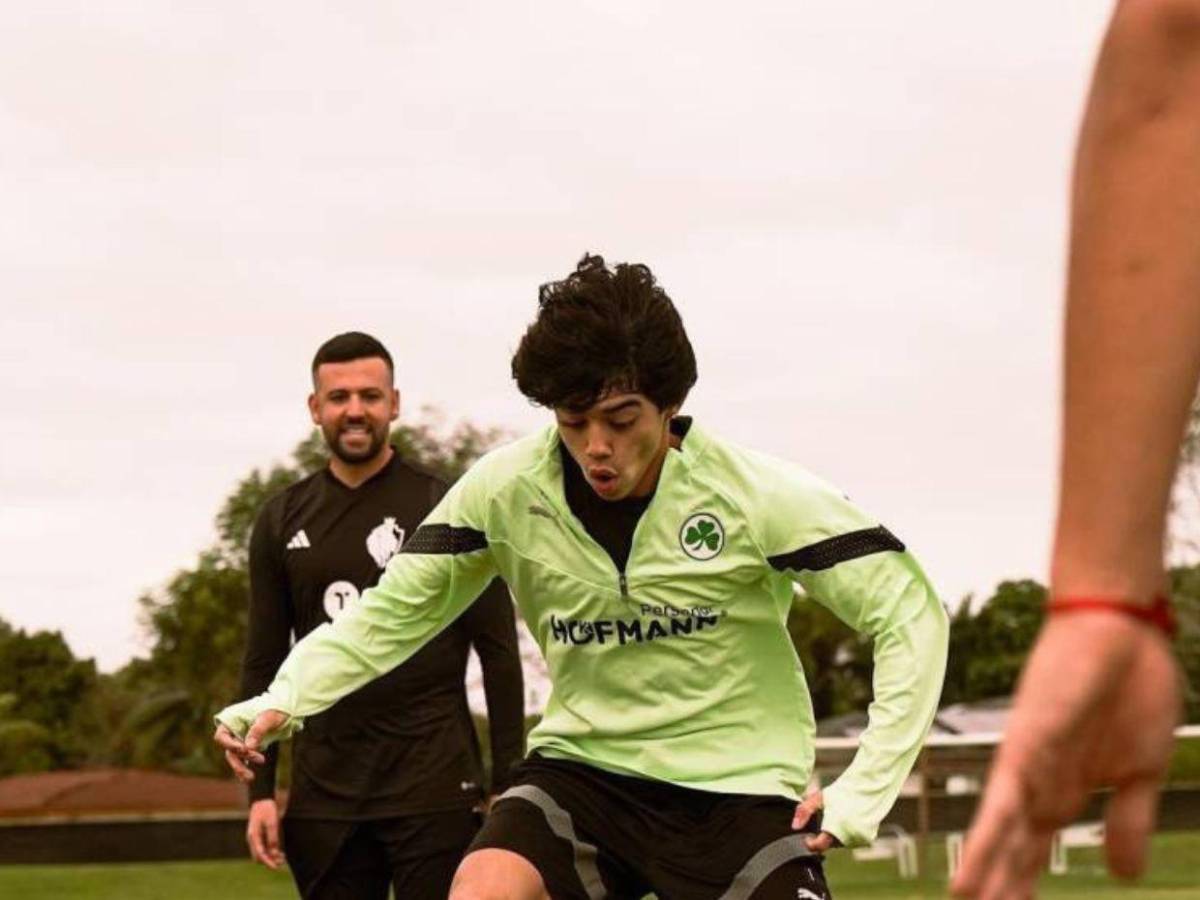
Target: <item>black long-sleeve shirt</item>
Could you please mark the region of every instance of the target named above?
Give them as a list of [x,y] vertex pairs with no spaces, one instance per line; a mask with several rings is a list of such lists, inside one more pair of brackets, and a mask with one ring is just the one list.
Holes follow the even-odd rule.
[[[512,602],[502,581],[496,580],[462,616],[411,659],[347,697],[322,714],[311,717],[295,740],[289,816],[360,820],[474,806],[484,793],[481,755],[466,700],[464,681],[469,649],[474,646],[482,664],[493,762],[491,791],[502,790],[523,750],[523,687]],[[348,488],[325,469],[286,489],[266,503],[255,524],[250,543],[251,614],[240,691],[244,698],[263,692],[295,641],[331,619],[377,581],[388,561],[445,492],[445,483],[394,456],[381,471],[357,488]],[[274,796],[276,754],[270,751],[250,788],[251,800]]]

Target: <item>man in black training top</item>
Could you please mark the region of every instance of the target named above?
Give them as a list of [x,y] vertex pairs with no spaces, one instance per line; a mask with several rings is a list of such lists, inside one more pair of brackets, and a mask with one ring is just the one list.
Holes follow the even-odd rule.
[[[479,827],[478,809],[489,795],[506,789],[509,769],[523,754],[523,688],[512,603],[502,581],[496,580],[477,603],[415,656],[311,719],[295,743],[290,794],[281,843],[279,815],[275,799],[275,756],[270,756],[251,784],[247,837],[252,857],[274,869],[287,860],[303,898],[385,898],[391,883],[398,898],[445,898],[455,869]],[[321,429],[331,454],[329,466],[270,499],[258,517],[250,543],[251,596],[248,638],[240,689],[243,698],[257,695],[270,683],[292,642],[336,617],[377,581],[391,557],[445,493],[446,484],[402,459],[388,441],[390,423],[397,418],[399,406],[391,356],[381,343],[366,334],[352,332],[333,337],[319,349],[312,363],[313,392],[308,401],[313,421]],[[469,647],[480,655],[488,705],[493,766],[492,785],[487,788],[463,685]]]

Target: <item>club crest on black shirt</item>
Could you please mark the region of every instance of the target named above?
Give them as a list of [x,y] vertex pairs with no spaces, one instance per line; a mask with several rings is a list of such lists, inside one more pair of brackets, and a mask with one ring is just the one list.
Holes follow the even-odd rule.
[[389,516],[384,518],[383,522],[372,530],[368,536],[366,542],[367,549],[379,568],[384,569],[391,558],[399,551],[405,536],[405,529],[397,525],[395,517]]

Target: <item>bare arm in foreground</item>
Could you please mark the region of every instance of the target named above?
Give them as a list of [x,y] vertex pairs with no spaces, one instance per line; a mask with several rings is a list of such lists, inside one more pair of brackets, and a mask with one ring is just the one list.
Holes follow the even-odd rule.
[[[1200,372],[1200,0],[1122,0],[1117,6],[1096,68],[1076,161],[1067,313],[1064,424],[1060,503],[1051,575],[1054,598],[1098,597],[1147,605],[1167,588],[1163,557],[1166,511],[1184,426]],[[1022,676],[1012,717],[967,844],[954,893],[983,899],[1032,896],[1054,832],[1079,814],[1089,792],[1105,786],[1116,790],[1106,812],[1106,852],[1110,871],[1124,878],[1141,874],[1180,707],[1179,673],[1164,633],[1125,614],[1098,611],[1051,615]]]

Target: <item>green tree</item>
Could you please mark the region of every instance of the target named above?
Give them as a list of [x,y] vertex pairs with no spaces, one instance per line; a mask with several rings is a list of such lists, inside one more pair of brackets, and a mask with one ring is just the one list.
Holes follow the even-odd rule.
[[818,603],[803,597],[791,607],[787,627],[802,665],[813,703],[814,715],[819,720],[867,708],[872,696],[873,640],[855,631]]
[[[968,702],[1010,695],[1042,622],[1046,588],[1032,580],[1003,581],[977,611],[969,597],[950,618],[949,658],[942,703]],[[872,699],[873,640],[857,633],[816,603],[802,601],[794,606],[787,625],[804,669],[818,720],[866,708]]]
[[970,702],[983,699],[1010,695],[1015,688],[1019,674],[1043,620],[1046,589],[1040,583],[1028,580],[1002,582],[977,613],[972,610],[971,598],[967,599],[951,617],[948,666],[943,698],[944,703]]
[[1183,441],[1181,445],[1181,463],[1186,466],[1194,464],[1200,461],[1200,395],[1198,395],[1191,408]]
[[232,494],[225,500],[217,516],[217,528],[219,540],[216,550],[230,565],[243,569],[247,566],[249,539],[255,520],[265,501],[310,473],[300,465],[287,466],[275,465],[264,473],[257,468],[239,482]]
[[392,430],[391,441],[404,457],[413,461],[450,483],[456,481],[477,458],[512,435],[508,430],[498,427],[483,428],[467,421],[459,422],[447,432],[443,418],[435,409],[427,407],[422,410],[423,417],[412,424],[401,424]]
[[24,773],[46,771],[54,766],[56,753],[50,731],[43,726],[27,718],[23,718],[14,713],[19,699],[14,693],[0,694],[0,777]]
[[1185,717],[1188,722],[1200,722],[1200,565],[1176,568],[1171,571],[1172,594],[1179,626],[1179,630],[1175,640],[1175,649],[1184,673]]
[[78,733],[85,736],[91,749],[86,760],[87,765],[125,766],[134,764],[129,744],[123,731],[130,712],[144,700],[146,685],[153,691],[153,681],[145,675],[147,660],[136,657],[114,673],[100,673],[86,708],[86,718],[76,726]]
[[141,597],[143,624],[155,639],[148,661],[129,673],[128,682],[138,691],[140,700],[130,708],[114,742],[114,753],[122,762],[143,767],[166,767],[177,771],[197,773],[221,771],[219,756],[208,740],[213,715],[234,695],[245,632],[248,580],[245,568],[231,565],[221,552],[211,550],[201,554],[196,567],[178,572],[161,593]]
[[1195,523],[1200,514],[1200,396],[1193,402],[1181,446],[1178,469],[1172,493],[1168,518],[1168,557],[1176,563],[1194,564],[1200,556],[1200,542],[1196,537]]
[[0,632],[0,696],[5,696],[2,715],[9,726],[7,740],[10,751],[18,744],[24,749],[8,760],[22,771],[78,765],[88,758],[88,746],[76,727],[97,679],[94,661],[76,659],[60,632],[28,632],[13,629],[6,624]]

